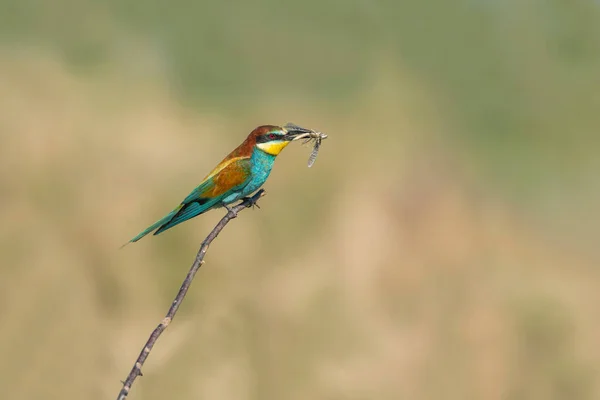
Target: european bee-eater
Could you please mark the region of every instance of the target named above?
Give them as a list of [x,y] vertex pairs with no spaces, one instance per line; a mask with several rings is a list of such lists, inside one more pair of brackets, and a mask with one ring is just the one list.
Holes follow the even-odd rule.
[[313,131],[291,124],[283,126],[265,125],[258,127],[251,132],[242,144],[225,157],[179,205],[167,215],[134,237],[130,242],[136,242],[154,230],[156,235],[174,226],[199,215],[213,208],[224,207],[238,200],[243,199],[259,189],[265,182],[270,173],[277,155],[292,141]]

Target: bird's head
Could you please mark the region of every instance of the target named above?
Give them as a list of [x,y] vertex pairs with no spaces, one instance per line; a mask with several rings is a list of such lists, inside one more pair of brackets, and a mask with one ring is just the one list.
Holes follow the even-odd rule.
[[276,156],[291,142],[295,140],[304,134],[312,131],[289,123],[284,126],[263,126],[256,129],[254,133],[256,142],[256,147],[269,154]]

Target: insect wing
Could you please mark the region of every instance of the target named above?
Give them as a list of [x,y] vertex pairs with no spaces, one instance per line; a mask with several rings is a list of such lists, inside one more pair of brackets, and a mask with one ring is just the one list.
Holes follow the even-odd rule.
[[305,133],[309,133],[313,132],[312,130],[298,126],[298,125],[292,123],[288,123],[283,127],[289,131]]
[[312,166],[316,160],[317,156],[320,146],[321,142],[321,138],[319,137],[320,138],[316,138],[314,147],[309,157],[308,164],[308,168],[312,167]]

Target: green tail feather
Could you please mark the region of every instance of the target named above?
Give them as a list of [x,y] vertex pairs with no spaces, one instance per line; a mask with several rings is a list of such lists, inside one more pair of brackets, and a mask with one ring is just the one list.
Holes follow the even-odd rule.
[[209,210],[219,203],[220,197],[213,199],[207,199],[205,198],[192,201],[184,204],[172,218],[158,229],[153,235],[157,235],[168,229],[197,216]]
[[129,241],[121,246],[122,249],[125,246],[130,243],[136,242],[148,234],[160,227],[166,224],[175,216],[182,206],[180,206],[161,219],[156,222],[147,228],[139,234]]
[[155,230],[154,235],[160,234],[160,233],[194,217],[199,215],[220,204],[221,197],[210,199],[202,198],[191,201],[185,202],[179,206],[163,218],[153,224],[132,239],[128,242],[124,244],[121,248],[130,243],[136,242],[148,234]]

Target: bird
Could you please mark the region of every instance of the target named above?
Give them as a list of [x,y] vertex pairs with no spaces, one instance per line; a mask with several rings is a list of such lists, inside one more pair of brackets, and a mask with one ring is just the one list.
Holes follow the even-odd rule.
[[222,160],[212,171],[208,173],[197,187],[174,209],[165,216],[148,227],[122,246],[138,241],[150,233],[157,235],[179,224],[213,209],[224,207],[231,211],[228,205],[239,200],[245,200],[253,193],[261,188],[269,176],[276,158],[289,143],[314,131],[289,123],[283,126],[271,125],[261,125],[254,129],[241,144]]

